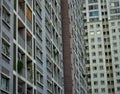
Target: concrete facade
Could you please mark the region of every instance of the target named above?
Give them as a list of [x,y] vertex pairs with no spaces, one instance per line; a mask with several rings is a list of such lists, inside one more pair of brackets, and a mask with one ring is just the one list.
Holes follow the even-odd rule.
[[83,14],[84,12],[85,30],[85,35],[86,53],[87,58],[86,56],[87,63],[86,68],[87,68],[88,84],[88,89],[89,94],[119,94],[120,92],[120,87],[119,80],[120,82],[119,67],[120,65],[118,64],[119,60],[118,58],[119,56],[119,30],[120,14],[120,10],[119,12],[120,6],[120,0],[85,0],[84,3],[84,9]]
[[0,0],[0,19],[1,17],[0,24],[0,77],[0,94],[64,94],[63,81],[63,71],[62,40],[61,19],[61,1],[59,0],[49,0],[51,1],[45,0]]

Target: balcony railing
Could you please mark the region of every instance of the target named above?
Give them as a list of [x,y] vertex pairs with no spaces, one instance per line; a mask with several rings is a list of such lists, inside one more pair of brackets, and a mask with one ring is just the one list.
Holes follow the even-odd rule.
[[18,42],[25,50],[25,41],[19,34],[18,37]]

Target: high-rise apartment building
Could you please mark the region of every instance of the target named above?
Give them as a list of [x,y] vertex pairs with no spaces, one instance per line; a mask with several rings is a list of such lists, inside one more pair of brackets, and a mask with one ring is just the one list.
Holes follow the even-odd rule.
[[84,7],[83,14],[84,12],[85,31],[85,36],[86,52],[87,58],[86,56],[87,63],[86,68],[87,66],[88,85],[88,89],[89,94],[120,94],[120,53],[120,30],[120,0],[85,0],[84,3]]
[[83,21],[82,16],[83,18],[82,11],[82,0],[62,0],[62,25],[63,43],[63,56],[64,74],[64,90],[65,94],[87,94],[87,85],[86,78],[84,74],[86,73],[85,68],[85,57],[84,36],[84,30]]
[[63,73],[62,44],[62,40],[61,19],[61,0],[0,0],[0,94],[63,94]]

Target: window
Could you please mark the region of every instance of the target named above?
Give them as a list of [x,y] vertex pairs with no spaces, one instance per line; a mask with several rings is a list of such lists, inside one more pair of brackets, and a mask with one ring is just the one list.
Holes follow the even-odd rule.
[[104,85],[105,83],[105,81],[101,81],[101,85]]
[[90,35],[94,35],[94,31],[90,31]]
[[118,57],[114,57],[114,59],[117,63],[118,59],[119,61]]
[[10,23],[10,14],[3,6],[2,16],[4,21],[9,25]]
[[119,34],[119,38],[120,40],[120,36]]
[[101,88],[101,92],[105,92],[105,88]]
[[99,30],[98,29],[97,34],[101,34],[101,31]]
[[96,53],[94,52],[92,52],[92,56],[96,56]]
[[98,48],[102,48],[102,45],[100,44],[99,43]]
[[92,37],[91,42],[95,42],[94,37],[93,39]]
[[113,54],[118,54],[118,51],[116,50],[112,51],[115,53]]
[[100,24],[97,24],[96,27],[99,28],[100,26]]
[[39,72],[37,72],[37,81],[42,84],[43,84],[43,75]]
[[94,59],[91,61],[94,63],[96,63],[96,60]]
[[88,3],[97,3],[99,1],[97,0],[88,0]]
[[120,8],[115,8],[117,9],[110,9],[110,13],[113,14],[120,13]]
[[118,7],[119,6],[119,2],[111,2],[110,5],[112,7]]
[[104,73],[100,73],[100,77],[103,78],[104,77]]
[[118,28],[118,32],[120,32],[120,28]]
[[120,87],[117,87],[117,91],[120,91]]
[[99,62],[102,63],[103,63],[103,59],[99,59]]
[[4,54],[9,57],[10,55],[10,45],[6,42],[3,40],[2,41],[2,50],[3,54]]
[[[47,81],[47,88],[50,90],[52,90],[52,83],[49,81]],[[49,94],[48,92],[47,94]]]
[[115,41],[113,44],[113,47],[117,47],[117,43]]
[[115,33],[117,31],[114,29],[112,29],[112,33]]
[[95,45],[92,45],[91,48],[94,49],[95,49]]
[[93,28],[93,25],[90,25],[90,28]]
[[117,79],[117,83],[120,84],[120,79]]
[[97,39],[98,42],[101,42],[101,38],[99,36]]
[[103,70],[103,66],[100,66],[100,70]]
[[115,23],[113,22],[111,22],[111,26],[115,26]]
[[9,79],[3,76],[2,75],[1,82],[1,87],[3,90],[8,91],[9,87]]
[[115,68],[118,69],[119,68],[119,64],[115,64]]
[[96,81],[94,81],[94,85],[98,85],[98,82]]
[[120,20],[118,23],[118,27],[120,24]]
[[116,72],[116,76],[120,76],[120,72]]
[[95,78],[97,78],[97,74],[94,73],[93,76]]
[[89,18],[90,23],[91,22],[94,22],[99,21],[99,18],[97,17],[93,18]]
[[98,52],[99,56],[102,56],[102,51],[100,51]]
[[98,9],[98,5],[90,5],[89,7],[89,11],[90,10]]
[[32,12],[30,8],[28,7],[30,6],[26,6],[26,14],[27,20],[29,20],[31,24],[32,20]]
[[36,32],[38,36],[42,38],[42,31],[39,25],[37,23],[36,26]]
[[94,89],[94,92],[97,93],[98,93],[98,89]]
[[89,16],[99,16],[99,12],[97,11],[92,11],[94,12],[89,12]]
[[112,39],[115,40],[116,40],[116,36],[112,36]]
[[93,70],[97,70],[97,67],[93,67]]
[[41,14],[42,11],[39,4],[36,2],[36,12],[38,15],[40,19],[42,19]]

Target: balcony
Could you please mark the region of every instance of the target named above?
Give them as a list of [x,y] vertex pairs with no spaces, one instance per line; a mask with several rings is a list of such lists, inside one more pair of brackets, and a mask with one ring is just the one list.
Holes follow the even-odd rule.
[[51,14],[48,13],[48,11],[45,12],[46,18],[48,18],[50,21],[51,17]]
[[51,62],[50,60],[49,62],[48,58],[46,62],[47,62],[47,68],[50,72],[51,74],[52,72],[53,66]]
[[25,54],[19,47],[18,50],[18,54],[17,58],[18,56],[17,66],[17,70],[20,76],[26,77],[25,76]]
[[54,75],[54,79],[57,83],[57,80],[58,82],[57,75]]
[[23,86],[19,85],[18,86],[18,94],[25,94],[25,88]]
[[19,79],[18,80],[18,94],[25,94],[25,82],[23,80]]
[[24,64],[23,60],[21,60],[19,59],[17,63],[17,67],[19,75],[25,77],[25,67],[24,69],[25,64]]
[[27,0],[27,1],[32,8],[32,0]]
[[25,1],[23,0],[18,0],[18,13],[22,20],[25,21]]
[[26,7],[26,23],[29,29],[32,31],[32,12],[29,6],[27,4]]
[[28,28],[32,31],[32,21],[31,23],[27,17],[27,20],[26,20]]
[[58,82],[61,86],[62,84],[62,82],[60,78],[59,77]]
[[27,42],[27,51],[30,56],[32,56],[32,38],[31,34],[27,31],[27,40],[26,38]]
[[48,1],[45,1],[46,14],[46,15],[50,20],[51,16],[51,12],[50,14],[51,11],[51,8],[49,4],[48,5]]
[[33,94],[33,90],[31,86],[27,85],[27,94]]
[[48,91],[52,91],[52,86],[51,82],[47,81],[47,88],[50,90]]
[[10,8],[9,3],[11,2],[6,2],[10,0],[5,1],[7,0],[3,0],[3,3],[10,12]]
[[19,34],[18,37],[18,42],[25,50],[25,41]]
[[32,72],[33,74],[32,70],[28,69],[27,70],[27,80],[32,83],[33,83],[33,75]]
[[54,90],[54,94],[58,94],[57,91],[57,85],[55,83],[54,88],[53,92]]
[[27,94],[34,94],[29,90],[27,90]]
[[18,20],[18,42],[20,46],[22,46],[25,50],[25,27],[21,20]]
[[37,82],[41,85],[43,85],[43,75],[41,73],[37,72]]
[[27,51],[30,56],[32,55],[32,47],[31,46],[27,44]]
[[22,10],[20,6],[19,5],[18,12],[18,13],[22,20],[25,21],[25,14],[23,10]]
[[27,58],[27,80],[32,83],[33,83],[33,79],[34,73],[33,69],[32,62],[30,58]]
[[42,52],[38,50],[37,51],[36,55],[41,61],[42,59]]

